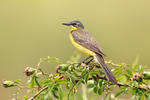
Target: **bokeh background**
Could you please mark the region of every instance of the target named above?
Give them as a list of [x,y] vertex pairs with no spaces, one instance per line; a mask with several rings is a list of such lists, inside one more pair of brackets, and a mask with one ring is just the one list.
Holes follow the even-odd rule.
[[[94,35],[108,57],[110,59],[117,63],[124,62],[131,64],[138,55],[139,57],[139,64],[150,66],[149,60],[150,56],[150,1],[148,0],[84,0],[0,0],[0,80],[4,79],[8,79],[12,80],[17,79],[24,79],[26,78],[23,73],[25,66],[35,66],[39,60],[39,58],[50,56],[61,58],[65,62],[72,54],[75,49],[71,44],[68,37],[69,28],[61,25],[62,22],[67,22],[73,20],[78,20],[82,21],[85,26],[85,29],[92,33]],[[13,97],[14,89],[5,89],[0,86],[0,95],[2,100],[9,100]],[[52,63],[52,65],[48,65],[45,69],[50,72],[54,72],[55,68]]]

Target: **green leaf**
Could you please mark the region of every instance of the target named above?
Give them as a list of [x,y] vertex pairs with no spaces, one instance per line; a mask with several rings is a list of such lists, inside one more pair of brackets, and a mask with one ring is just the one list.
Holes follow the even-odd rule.
[[88,73],[87,70],[84,70],[81,74],[82,78],[83,77]]
[[122,83],[126,83],[127,81],[127,79],[125,75],[123,75],[119,77],[118,80]]
[[89,78],[89,74],[87,73],[85,76],[85,82],[87,83]]
[[124,92],[124,90],[120,90],[119,92],[115,94],[115,98],[116,97],[120,95]]
[[58,88],[55,84],[52,90],[52,93],[55,98],[59,99],[59,96],[57,95],[58,89]]
[[103,91],[103,89],[101,88],[98,89],[98,94],[101,95]]
[[59,96],[59,100],[63,100],[64,94],[64,93],[61,87],[58,87]]
[[69,77],[71,82],[74,84],[76,84],[75,78],[71,76]]
[[76,87],[77,87],[81,84],[82,80],[80,80],[76,83]]
[[133,71],[136,72],[137,72],[138,66],[137,64],[133,64],[132,67]]
[[133,76],[133,73],[128,69],[125,71],[131,76]]
[[93,90],[93,91],[96,95],[98,91],[98,87],[94,87]]
[[104,80],[100,80],[99,83],[99,87],[102,87],[103,81]]
[[94,84],[89,84],[88,83],[87,88],[93,88],[94,86]]
[[48,90],[44,92],[44,100],[50,100],[51,98],[51,93],[49,92],[52,92]]
[[57,91],[52,90],[52,93],[55,98],[59,99],[59,96],[57,95]]
[[40,59],[43,61],[50,62],[62,63],[63,62],[59,59],[55,57],[51,57],[49,56],[45,58]]
[[124,69],[122,68],[116,68],[114,71],[114,75],[117,75],[115,76],[120,75],[121,75]]
[[91,70],[90,73],[91,76],[98,74],[99,74],[99,71],[93,70]]
[[36,85],[40,88],[42,88],[41,84],[39,83],[38,78],[37,76],[34,76],[35,81]]
[[20,83],[21,81],[22,80],[18,79],[13,82],[17,83]]
[[139,64],[138,71],[140,73],[142,73],[144,69],[144,66],[140,65]]
[[150,80],[150,72],[144,72],[143,77],[144,75],[144,79]]

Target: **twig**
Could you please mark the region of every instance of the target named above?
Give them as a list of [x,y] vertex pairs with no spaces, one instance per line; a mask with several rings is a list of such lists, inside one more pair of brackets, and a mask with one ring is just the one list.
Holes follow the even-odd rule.
[[[111,85],[115,84],[120,87],[121,86],[123,86],[132,87],[130,85],[126,84],[123,84],[118,82],[116,83],[111,84]],[[102,77],[98,75],[96,75],[96,78],[104,80],[109,81],[106,77]],[[135,88],[146,91],[147,89],[142,87],[140,87],[132,86],[134,88]],[[150,89],[149,87],[148,90],[149,89]]]
[[37,93],[35,95],[28,100],[33,100],[42,92],[47,89],[48,89],[48,86],[47,86],[43,88]]

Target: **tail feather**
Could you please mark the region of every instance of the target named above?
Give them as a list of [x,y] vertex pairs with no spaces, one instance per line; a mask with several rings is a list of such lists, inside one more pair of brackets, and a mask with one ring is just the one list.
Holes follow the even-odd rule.
[[97,54],[96,53],[96,58],[101,66],[104,70],[107,75],[107,76],[112,83],[117,83],[117,81],[113,74],[109,69],[105,63],[103,57],[101,55]]

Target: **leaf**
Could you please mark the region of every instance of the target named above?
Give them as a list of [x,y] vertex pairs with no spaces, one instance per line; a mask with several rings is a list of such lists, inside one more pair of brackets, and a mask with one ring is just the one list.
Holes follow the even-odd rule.
[[98,94],[101,95],[103,91],[103,89],[101,88],[98,89]]
[[114,75],[117,75],[115,76],[120,75],[121,75],[124,69],[122,68],[116,68],[114,71]]
[[89,78],[89,74],[87,73],[85,76],[85,82],[87,83]]
[[67,80],[59,80],[55,81],[55,83],[56,85],[65,84],[67,83]]
[[30,85],[29,83],[29,88],[33,88],[36,84],[35,81],[34,77],[35,79],[34,75],[29,81]]
[[115,94],[115,98],[116,97],[120,95],[124,92],[124,90],[120,90],[119,92]]
[[80,80],[76,83],[76,87],[77,87],[81,84],[82,80]]
[[20,83],[21,81],[22,80],[18,79],[13,82],[17,83]]
[[58,87],[59,96],[59,100],[63,100],[64,95],[63,91],[61,87]]
[[59,99],[59,96],[57,95],[57,91],[52,90],[52,93],[55,98]]
[[87,70],[84,70],[81,74],[82,78],[83,77],[87,74]]
[[100,80],[99,83],[99,87],[102,87],[103,81],[104,80]]
[[139,64],[138,71],[140,73],[142,73],[144,69],[144,66],[140,65]]
[[125,71],[131,76],[133,76],[133,73],[128,69]]
[[46,92],[45,90],[44,96],[44,100],[50,100],[51,98],[51,94],[49,90],[47,90]]
[[140,98],[140,100],[144,100],[144,96],[143,94]]
[[97,94],[98,88],[99,87],[94,87],[93,90],[94,93]]
[[72,83],[75,84],[76,84],[75,78],[71,76],[69,78]]
[[89,84],[88,83],[87,88],[93,88],[94,86],[94,84]]
[[144,79],[150,80],[150,72],[144,72],[143,77],[144,75]]
[[93,70],[91,70],[90,73],[91,76],[98,74],[99,74],[99,71]]
[[136,72],[137,72],[138,66],[137,64],[133,64],[132,67],[133,71]]
[[62,63],[63,62],[59,59],[55,57],[51,57],[49,56],[45,58],[40,59],[43,61],[50,62]]
[[127,81],[127,79],[125,75],[123,75],[119,77],[118,80],[122,83],[126,83]]
[[39,77],[35,76],[34,77],[36,85],[40,88],[42,88],[42,87],[37,78]]
[[59,99],[59,96],[57,95],[58,89],[59,88],[55,85],[54,84],[52,91],[51,91],[53,95],[55,98]]

